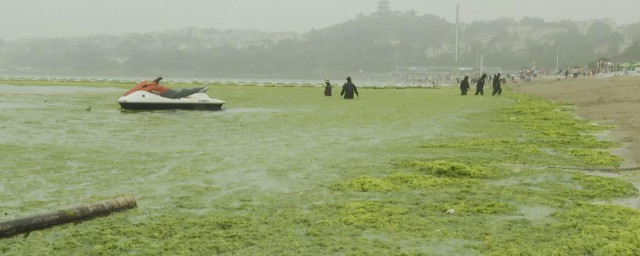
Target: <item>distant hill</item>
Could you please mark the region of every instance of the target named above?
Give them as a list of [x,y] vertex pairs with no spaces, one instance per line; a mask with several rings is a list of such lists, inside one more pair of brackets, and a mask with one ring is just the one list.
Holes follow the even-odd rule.
[[93,36],[74,38],[41,38],[0,41],[0,69],[7,73],[79,75],[116,75],[151,76],[162,74],[175,76],[226,77],[277,77],[286,78],[323,76],[356,72],[387,73],[398,67],[427,66],[453,66],[476,67],[479,55],[484,55],[485,65],[500,67],[506,70],[514,70],[535,65],[537,69],[555,72],[557,52],[561,68],[581,66],[602,57],[622,62],[640,62],[640,23],[616,27],[613,21],[606,20],[549,22],[536,18],[526,18],[519,21],[504,18],[460,25],[459,63],[455,63],[455,25],[433,15],[418,15],[414,12],[385,12],[368,15],[360,15],[347,22],[305,33],[265,33],[257,31],[224,31],[213,29],[185,28],[177,31],[116,36]]

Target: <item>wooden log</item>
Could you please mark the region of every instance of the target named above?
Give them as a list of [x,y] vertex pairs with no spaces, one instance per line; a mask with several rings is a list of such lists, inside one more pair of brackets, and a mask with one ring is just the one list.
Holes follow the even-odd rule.
[[0,222],[0,237],[7,237],[30,231],[47,228],[57,225],[84,220],[109,214],[118,211],[129,209],[136,207],[136,201],[131,195],[126,197],[121,197],[92,204],[80,206],[48,213],[21,218],[4,222]]

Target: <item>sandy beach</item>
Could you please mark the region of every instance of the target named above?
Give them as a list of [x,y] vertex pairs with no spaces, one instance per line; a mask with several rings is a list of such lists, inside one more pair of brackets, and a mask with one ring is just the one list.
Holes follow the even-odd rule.
[[638,127],[640,123],[640,77],[613,77],[609,78],[594,78],[562,79],[558,80],[550,79],[531,82],[523,82],[507,85],[516,92],[525,93],[539,96],[553,101],[571,103],[576,106],[576,111],[579,116],[602,124],[613,125],[611,140],[615,140],[623,144],[622,148],[614,152],[625,158],[624,167],[638,167],[640,163],[640,131]]

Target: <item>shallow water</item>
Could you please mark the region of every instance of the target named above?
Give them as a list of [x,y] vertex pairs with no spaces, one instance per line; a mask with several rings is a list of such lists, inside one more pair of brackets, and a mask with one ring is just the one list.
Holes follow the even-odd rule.
[[[574,198],[607,200],[616,195],[635,195],[629,185],[621,181],[582,178],[579,173],[521,168],[511,171],[493,167],[533,160],[532,164],[574,163],[575,158],[560,158],[560,150],[546,153],[515,146],[505,142],[526,140],[531,132],[521,129],[500,112],[514,102],[513,98],[459,97],[456,90],[362,90],[360,99],[351,100],[322,96],[322,88],[280,88],[216,86],[209,90],[209,95],[226,101],[222,111],[121,111],[116,101],[124,90],[105,91],[80,89],[71,93],[35,93],[31,90],[0,94],[0,101],[9,105],[35,106],[3,108],[0,114],[0,221],[108,199],[124,194],[136,196],[138,208],[77,224],[64,225],[0,241],[0,254],[23,255],[36,251],[46,254],[178,254],[197,251],[245,255],[320,254],[329,248],[333,254],[360,254],[373,251],[378,255],[432,253],[478,255],[482,252],[504,255],[518,248],[524,253],[542,248],[549,252],[564,245],[552,238],[555,234],[567,234],[569,241],[583,242],[593,248],[593,241],[608,242],[584,235],[582,226],[569,225],[576,222],[572,210],[583,216],[576,219],[588,225],[625,229],[626,223],[612,223],[590,204],[572,204]],[[489,179],[435,177],[418,170],[406,170],[398,165],[417,160],[443,160],[453,166],[455,162],[486,164],[489,173],[507,175],[503,178]],[[372,181],[389,179],[402,183],[398,191],[383,192],[354,190],[336,190],[333,186],[357,180]],[[445,214],[452,204],[456,211],[455,217]],[[505,141],[482,139],[487,136],[493,138],[506,137]],[[428,146],[438,142],[449,147]]]
[[[0,205],[9,208],[4,219],[88,201],[98,198],[129,194],[140,198],[139,205],[166,209],[176,207],[171,197],[184,196],[196,202],[226,203],[226,199],[246,194],[259,194],[277,198],[278,194],[299,193],[321,186],[327,186],[347,176],[360,175],[362,171],[350,172],[370,168],[374,170],[386,165],[408,145],[419,143],[414,138],[434,136],[446,130],[445,123],[459,119],[454,115],[440,115],[432,109],[405,111],[402,106],[394,110],[377,103],[385,98],[388,91],[372,90],[366,98],[353,101],[311,95],[314,89],[296,88],[269,89],[232,87],[209,91],[229,102],[221,111],[121,111],[115,101],[124,90],[112,88],[25,86],[2,86],[0,90],[0,128],[2,132],[0,143],[5,151],[0,166],[5,177],[0,186],[3,198]],[[194,195],[190,189],[212,190],[216,192]],[[309,194],[310,201],[319,200],[319,195]],[[203,204],[198,207],[204,210],[212,208]],[[370,115],[371,108],[380,108]],[[391,94],[396,97],[407,92]],[[33,204],[39,207],[20,207]],[[398,113],[404,117],[397,120]],[[434,91],[419,91],[426,94]]]
[[8,85],[0,84],[0,93],[17,94],[62,94],[85,93],[103,93],[120,92],[124,92],[124,90],[116,88],[96,88],[88,87],[66,86],[38,86],[34,85],[26,86],[20,86]]

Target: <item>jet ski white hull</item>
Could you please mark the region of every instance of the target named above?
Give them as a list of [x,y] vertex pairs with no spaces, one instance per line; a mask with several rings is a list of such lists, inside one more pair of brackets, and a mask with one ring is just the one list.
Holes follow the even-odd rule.
[[199,92],[182,98],[172,99],[163,97],[156,94],[145,91],[137,91],[125,96],[119,97],[118,102],[122,108],[132,110],[165,110],[172,109],[195,110],[220,110],[222,106],[225,102],[221,100],[211,98],[204,92]]

